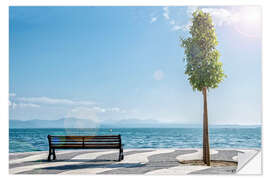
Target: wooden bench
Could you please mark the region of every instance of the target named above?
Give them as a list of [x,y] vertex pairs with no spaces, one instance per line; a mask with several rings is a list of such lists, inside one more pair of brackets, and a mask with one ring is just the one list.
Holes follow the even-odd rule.
[[51,155],[53,155],[53,160],[57,159],[56,158],[55,149],[119,149],[119,158],[118,160],[120,161],[124,159],[123,150],[123,145],[121,142],[121,135],[116,135],[96,136],[54,136],[48,135],[49,149],[48,161],[52,160],[51,159]]

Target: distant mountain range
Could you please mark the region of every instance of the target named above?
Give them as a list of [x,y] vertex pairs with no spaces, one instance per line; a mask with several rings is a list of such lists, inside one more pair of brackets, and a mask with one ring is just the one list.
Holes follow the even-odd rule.
[[[9,123],[9,127],[12,128],[202,128],[202,125],[198,124],[186,124],[166,123],[161,123],[155,120],[148,120],[130,119],[126,119],[114,121],[102,122],[98,123],[94,121],[90,120],[83,119],[69,118],[61,118],[63,119],[53,120],[30,120],[26,121],[16,120],[10,120]],[[248,126],[236,125],[209,125],[210,128],[240,128],[253,127],[251,128],[262,127],[259,125],[252,125]]]
[[93,128],[97,127],[98,124],[95,122],[91,120],[80,119],[70,118],[61,118],[63,119],[53,120],[30,120],[26,121],[16,120],[10,120],[9,123],[9,127],[12,128]]

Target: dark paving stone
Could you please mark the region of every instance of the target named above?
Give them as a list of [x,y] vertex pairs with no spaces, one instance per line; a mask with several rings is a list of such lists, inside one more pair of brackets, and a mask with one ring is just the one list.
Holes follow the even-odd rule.
[[[109,159],[114,160],[118,160],[119,156],[119,152],[115,152],[117,153],[113,153],[99,156],[98,158],[97,156],[97,160]],[[139,150],[129,151],[125,152],[125,149],[123,152],[124,156],[138,153],[142,153],[151,152],[155,150]]]
[[179,166],[178,160],[175,158],[180,155],[189,154],[197,152],[197,150],[175,150],[174,152],[168,153],[164,153],[152,155],[148,157],[149,162],[153,163],[156,162],[177,162]]
[[97,174],[144,174],[150,171],[169,168],[174,167],[181,165],[176,158],[177,156],[187,154],[198,152],[195,150],[176,150],[170,153],[163,153],[149,156],[148,158],[149,162],[145,164],[140,166],[130,167],[121,167],[117,169],[113,170],[105,171]]
[[[76,151],[64,154],[57,155],[57,161],[72,162],[82,162],[78,164],[57,166],[53,167],[40,168],[29,171],[22,172],[18,174],[56,174],[70,170],[82,169],[89,168],[112,168],[112,170],[106,171],[98,174],[144,174],[151,171],[162,169],[170,168],[178,166],[181,166],[176,157],[180,155],[192,153],[197,152],[197,150],[176,150],[170,153],[164,153],[152,155],[148,157],[149,162],[145,164],[137,163],[115,163],[118,158],[119,152],[112,153],[100,156],[95,159],[87,159],[77,160],[72,158],[78,155],[91,152],[98,152],[96,151]],[[234,174],[237,167],[233,166],[228,167],[212,167],[208,169],[196,171],[189,174]],[[232,157],[236,156],[241,151],[231,150],[218,150],[217,149],[218,153],[210,156],[212,160],[220,160],[233,161]],[[44,162],[49,163],[45,160],[41,161],[36,161],[25,163],[11,164],[10,168],[31,165],[44,164]],[[136,150],[127,152],[126,153],[124,149],[124,156],[140,153],[150,152],[154,150]]]
[[232,159],[233,157],[238,155],[238,153],[242,153],[241,151],[233,150],[216,150],[219,152],[216,154],[211,155],[211,160],[216,160],[231,161],[236,161]]
[[214,174],[221,174],[219,175],[226,174],[235,174],[236,172],[237,167],[235,166],[228,166],[224,167],[212,167],[208,169],[200,170],[189,173],[190,174],[207,174],[205,175]]
[[[235,174],[236,172],[237,166],[226,166],[224,167],[212,167],[208,169],[201,170],[195,171],[189,174]],[[219,152],[216,154],[211,155],[211,160],[217,160],[230,161],[234,161],[234,162],[236,161],[232,159],[233,157],[238,155],[238,153],[243,153],[242,151],[232,150],[216,150]]]
[[[115,168],[128,167],[132,167],[141,166],[141,164],[135,163],[128,163],[114,164],[119,161],[110,160],[115,158],[116,155],[118,158],[118,152],[115,153],[112,153],[105,155],[98,156],[96,159],[92,160],[83,161],[83,163],[75,164],[50,167],[34,169],[29,171],[25,171],[18,174],[56,174],[64,172],[70,170],[82,169],[89,168],[97,168],[101,167],[106,168]],[[154,151],[152,150],[142,150],[138,151],[134,150],[135,151],[124,152],[124,155],[128,155],[140,153],[149,152]],[[64,160],[64,162],[77,162],[82,160]]]
[[76,156],[89,153],[95,153],[100,151],[79,151],[75,152],[77,151],[73,151],[69,153],[61,154],[57,155],[57,151],[56,154],[57,161],[69,161]]
[[25,166],[36,165],[47,163],[51,163],[55,162],[66,161],[70,160],[74,157],[78,155],[89,153],[99,152],[97,151],[77,151],[72,152],[63,154],[57,154],[57,151],[56,153],[56,157],[57,159],[53,161],[49,162],[48,160],[47,162],[47,159],[32,161],[23,162],[19,163],[15,163],[9,164],[9,167],[10,169],[13,168]]

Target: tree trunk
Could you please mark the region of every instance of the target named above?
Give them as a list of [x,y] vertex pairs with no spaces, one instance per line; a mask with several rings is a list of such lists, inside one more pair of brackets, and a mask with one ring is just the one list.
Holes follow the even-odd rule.
[[208,121],[207,98],[207,88],[205,87],[204,86],[203,91],[204,105],[203,122],[203,160],[206,165],[207,163],[207,166],[210,166],[210,154],[208,131]]

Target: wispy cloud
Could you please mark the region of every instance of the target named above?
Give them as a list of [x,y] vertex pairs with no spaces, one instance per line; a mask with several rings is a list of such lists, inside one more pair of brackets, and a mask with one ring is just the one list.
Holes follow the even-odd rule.
[[16,104],[20,107],[25,107],[38,108],[41,106],[37,104],[27,103],[19,103],[21,104]]
[[175,24],[175,20],[171,20],[169,23],[172,25],[174,25]]
[[172,31],[176,31],[180,29],[182,29],[182,27],[178,25],[176,25],[171,28]]
[[51,104],[68,105],[91,105],[95,104],[94,102],[90,101],[76,101],[68,99],[48,98],[50,97],[21,97],[16,99],[18,100],[18,101],[31,103],[40,104],[46,104],[53,105]]
[[124,113],[125,111],[126,110],[122,110],[119,108],[116,107],[108,109],[110,112],[119,112]]
[[198,6],[188,6],[186,12],[187,16],[190,18],[191,18],[194,11],[196,11],[197,8],[198,10]]
[[[214,25],[221,26],[230,24],[236,21],[237,20],[237,16],[234,15],[233,12],[223,8],[202,8],[201,10],[204,12],[210,13],[210,14],[212,17]],[[193,12],[197,10],[200,7],[194,6],[189,6],[186,11],[187,16],[190,18],[192,17]],[[190,20],[188,23],[181,25],[179,29],[176,30],[178,30],[180,29],[184,31],[188,31],[190,28],[191,24]]]
[[[231,25],[231,24],[240,22],[240,13],[242,12],[239,10],[244,8],[230,8],[232,9],[226,8],[216,8],[212,7],[210,8],[200,8],[205,12],[210,13],[212,17],[214,25],[217,26]],[[171,12],[170,7],[163,7],[162,11],[162,15],[169,24],[172,31],[178,31],[180,30],[185,32],[188,31],[191,25],[191,22],[189,21],[185,23],[179,23],[179,19],[177,19],[175,13],[173,13],[177,11],[172,11]],[[194,11],[200,7],[196,6],[188,6],[186,9],[186,14],[188,18],[191,18]],[[155,21],[157,20],[152,18],[150,22]]]
[[29,103],[18,103],[10,101],[9,102],[9,107],[13,109],[18,108],[39,108],[40,106],[41,105]]
[[69,112],[67,112],[69,113],[65,116],[68,117],[83,119],[97,121],[98,121],[97,112],[98,111],[92,108],[84,107],[77,107],[75,108],[74,108]]
[[103,108],[95,106],[96,107],[92,107],[92,108],[95,112],[104,113],[112,112],[115,113],[124,113],[125,111],[126,110],[121,110],[121,109],[117,107],[107,108]]
[[153,22],[157,21],[157,17],[152,17],[150,21],[150,23],[155,23]]
[[[236,7],[234,8],[229,8],[231,9],[225,8],[202,8],[200,9],[204,12],[210,13],[211,17],[212,15],[213,23],[217,26],[219,26],[230,25],[234,23],[236,23],[240,21],[240,13],[242,12],[241,10],[245,9],[245,7],[241,7],[241,8]],[[188,7],[186,12],[188,16],[188,17],[192,17],[192,13],[197,9],[200,7],[195,6],[191,6],[189,7]]]
[[64,104],[65,106],[63,107],[71,107],[77,109],[78,107],[83,109],[89,111],[97,113],[125,113],[126,111],[116,107],[103,108],[103,107],[96,106],[96,103],[92,101],[76,101],[68,99],[53,98],[45,97],[18,97],[11,101],[10,99],[9,104],[10,108],[14,109],[18,107],[22,108],[26,108],[29,107],[34,108],[41,107],[43,104],[46,108],[46,105],[55,106],[59,107],[60,105],[62,108]]
[[162,16],[163,15],[165,19],[165,21],[166,19],[171,27],[171,30],[174,31],[182,30],[186,30],[186,26],[185,25],[181,25],[177,24],[175,19],[174,18],[170,16],[170,12],[169,7],[165,7],[163,8],[163,12]]
[[213,19],[214,24],[218,26],[229,25],[234,22],[238,21],[238,17],[236,13],[223,8],[202,8],[202,11],[209,13],[210,13]]
[[163,10],[163,15],[165,19],[169,20],[170,19],[169,12],[169,8],[168,7],[164,7]]
[[73,108],[70,112],[69,111],[66,117],[70,117],[82,119],[87,119],[97,121],[99,121],[100,114],[115,113],[121,113],[126,112],[117,107],[109,108],[105,108],[94,106],[96,107],[77,107]]
[[164,72],[162,70],[158,70],[154,72],[153,76],[155,80],[162,80],[164,77]]

